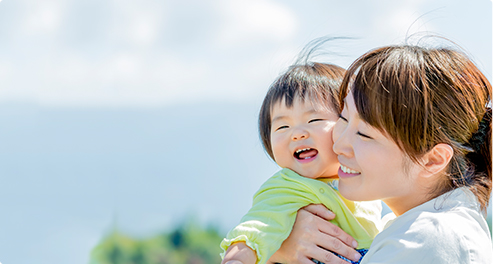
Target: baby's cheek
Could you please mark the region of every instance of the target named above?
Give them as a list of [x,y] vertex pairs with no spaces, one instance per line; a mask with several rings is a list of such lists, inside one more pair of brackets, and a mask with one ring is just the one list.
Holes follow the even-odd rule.
[[277,137],[271,137],[271,146],[274,158],[276,162],[277,163],[281,166],[283,166],[284,161],[289,153],[288,154],[289,151],[285,145],[282,140]]
[[324,127],[324,131],[327,133],[332,133],[333,130],[336,124],[336,122],[329,121],[329,123],[328,121]]
[[327,168],[327,172],[332,175],[337,175],[339,167],[340,167],[339,160],[338,162],[337,156],[331,149],[331,153],[329,155],[327,159],[327,165],[326,163]]

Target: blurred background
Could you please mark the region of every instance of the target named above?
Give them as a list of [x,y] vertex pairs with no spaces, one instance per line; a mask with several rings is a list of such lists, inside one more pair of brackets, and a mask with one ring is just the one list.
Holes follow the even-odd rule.
[[220,238],[237,223],[250,206],[252,196],[259,186],[278,169],[263,151],[257,135],[257,113],[266,90],[276,76],[295,60],[302,48],[313,39],[324,36],[349,37],[354,39],[332,42],[324,47],[331,53],[318,60],[346,67],[362,53],[379,46],[402,43],[407,36],[417,32],[437,34],[447,37],[465,49],[492,82],[492,2],[488,0],[349,0],[345,1],[213,0],[208,1],[106,0],[2,0],[0,4],[0,260],[3,264],[169,263],[217,263]]

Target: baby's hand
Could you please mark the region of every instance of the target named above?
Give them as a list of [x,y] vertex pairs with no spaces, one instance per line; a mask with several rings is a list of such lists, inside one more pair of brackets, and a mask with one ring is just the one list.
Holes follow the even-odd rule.
[[242,242],[238,242],[233,244],[232,244],[228,249],[221,264],[255,264],[257,260],[256,252],[246,245],[246,243]]

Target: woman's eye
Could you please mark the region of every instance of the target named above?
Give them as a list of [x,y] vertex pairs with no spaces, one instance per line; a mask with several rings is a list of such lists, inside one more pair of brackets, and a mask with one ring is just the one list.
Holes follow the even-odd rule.
[[369,136],[358,131],[357,134],[362,137],[370,139],[371,139],[373,138]]
[[316,122],[318,121],[322,121],[325,119],[311,119],[308,123]]
[[340,114],[339,113],[339,118],[346,122],[349,121],[347,119]]

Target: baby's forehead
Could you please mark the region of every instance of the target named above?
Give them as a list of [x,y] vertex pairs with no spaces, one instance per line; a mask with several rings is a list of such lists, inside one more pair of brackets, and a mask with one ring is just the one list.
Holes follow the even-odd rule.
[[330,100],[325,100],[321,98],[313,97],[307,97],[303,98],[299,96],[297,96],[291,100],[286,100],[286,98],[281,98],[276,101],[273,102],[271,106],[271,114],[274,107],[283,107],[290,108],[290,109],[296,106],[300,107],[300,106],[305,108],[308,107],[314,109],[312,110],[321,111],[327,111],[327,110],[331,111],[332,109],[331,102],[328,101]]

